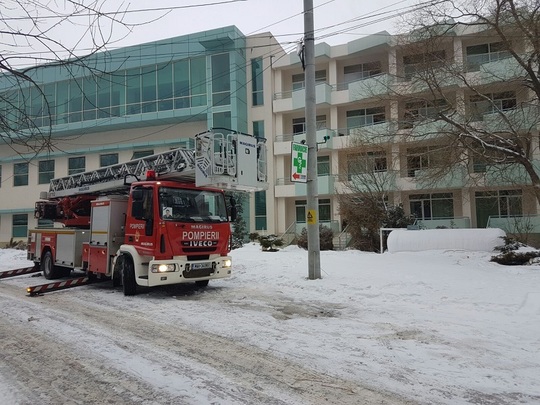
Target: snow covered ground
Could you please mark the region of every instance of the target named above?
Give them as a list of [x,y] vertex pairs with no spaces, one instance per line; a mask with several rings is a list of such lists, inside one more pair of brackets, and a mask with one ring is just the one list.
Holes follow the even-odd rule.
[[[262,252],[259,245],[250,244],[232,252],[235,268],[233,278],[212,282],[207,289],[184,293],[163,294],[158,290],[147,290],[132,298],[90,286],[53,293],[98,299],[108,305],[125,305],[124,315],[148,313],[154,321],[177,322],[195,331],[202,331],[256,348],[320,372],[378,390],[394,393],[415,403],[428,404],[540,404],[540,266],[503,266],[490,262],[491,253],[459,250],[440,250],[378,254],[355,251],[321,251],[322,280],[308,280],[307,252],[292,246],[276,252]],[[0,250],[0,271],[26,266],[25,251]],[[26,286],[40,284],[44,280],[27,275],[0,281],[0,295],[2,299],[2,285],[20,286],[22,296]],[[0,380],[0,391],[9,393],[17,391]],[[214,403],[240,403],[231,400]]]

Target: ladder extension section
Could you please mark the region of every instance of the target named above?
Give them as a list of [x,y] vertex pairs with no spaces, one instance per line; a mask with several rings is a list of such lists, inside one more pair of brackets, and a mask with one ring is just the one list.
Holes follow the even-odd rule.
[[195,178],[194,163],[194,151],[185,149],[176,149],[122,163],[105,167],[91,171],[51,180],[49,191],[49,198],[55,198],[80,194],[93,194],[124,189],[128,188],[130,182],[144,179],[148,170],[154,170],[157,176],[163,179],[173,179],[188,182],[193,182]]
[[227,133],[216,132],[212,130],[196,135],[195,140],[195,150],[180,148],[105,167],[99,169],[51,180],[47,198],[52,199],[87,194],[97,194],[126,191],[132,182],[146,179],[146,171],[153,170],[158,179],[194,183],[198,186],[216,187],[224,189],[247,191],[257,191],[267,189],[267,161],[265,140],[248,135],[233,132]]

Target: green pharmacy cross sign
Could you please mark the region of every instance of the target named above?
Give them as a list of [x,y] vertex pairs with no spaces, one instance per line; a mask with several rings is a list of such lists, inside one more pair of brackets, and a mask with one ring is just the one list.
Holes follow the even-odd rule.
[[304,144],[292,142],[291,147],[291,182],[298,182],[307,183],[307,174],[308,152],[308,146]]

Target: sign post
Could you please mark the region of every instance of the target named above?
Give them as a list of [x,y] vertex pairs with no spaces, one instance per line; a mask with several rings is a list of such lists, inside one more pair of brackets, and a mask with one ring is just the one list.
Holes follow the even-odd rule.
[[292,142],[291,145],[291,181],[296,182],[307,183],[308,152],[308,146],[304,144]]

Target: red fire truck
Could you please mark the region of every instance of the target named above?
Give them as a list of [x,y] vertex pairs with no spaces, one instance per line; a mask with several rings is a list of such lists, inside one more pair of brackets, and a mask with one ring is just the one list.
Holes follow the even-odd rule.
[[135,295],[139,285],[147,287],[192,282],[205,287],[210,280],[231,276],[232,264],[230,255],[231,223],[236,214],[235,203],[232,198],[227,201],[223,190],[253,191],[267,189],[266,168],[266,146],[264,140],[240,133],[211,130],[195,136],[195,150],[177,149],[96,170],[51,180],[49,192],[44,192],[35,206],[35,217],[51,225],[29,230],[28,256],[41,270],[46,279],[66,277],[74,270],[85,272],[89,278],[112,279],[114,286],[122,285],[124,295]]

